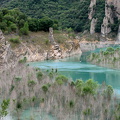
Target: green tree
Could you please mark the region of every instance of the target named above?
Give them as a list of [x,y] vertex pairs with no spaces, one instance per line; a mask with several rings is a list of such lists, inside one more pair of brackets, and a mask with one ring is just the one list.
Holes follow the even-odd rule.
[[42,88],[42,90],[46,93],[48,90],[48,86],[47,85],[43,85]]
[[0,120],[1,119],[7,115],[8,114],[7,110],[10,102],[10,100],[3,100],[1,104],[0,116]]
[[23,28],[20,29],[20,34],[23,35],[28,35],[29,31],[29,29],[28,22],[25,22]]
[[46,17],[39,20],[39,28],[40,32],[41,30],[45,31],[49,31],[49,28],[53,26],[53,22],[50,18]]

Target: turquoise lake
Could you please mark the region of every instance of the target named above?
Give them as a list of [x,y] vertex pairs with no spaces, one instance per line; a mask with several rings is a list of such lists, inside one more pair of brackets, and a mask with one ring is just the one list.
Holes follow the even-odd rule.
[[[59,60],[53,60],[38,62],[33,62],[28,64],[33,67],[37,67],[43,70],[49,70],[49,71],[53,69],[57,69],[59,73],[65,75],[70,78],[74,80],[75,81],[77,79],[81,79],[85,81],[89,79],[92,79],[96,81],[101,84],[104,82],[108,85],[111,85],[114,89],[116,94],[120,94],[120,71],[118,70],[111,69],[103,67],[102,67],[88,63],[85,59],[89,52],[85,52],[87,53],[83,53],[81,57],[81,55],[77,55],[67,58],[66,58]],[[101,49],[98,49],[94,52],[97,52]],[[105,47],[103,50],[106,49]]]

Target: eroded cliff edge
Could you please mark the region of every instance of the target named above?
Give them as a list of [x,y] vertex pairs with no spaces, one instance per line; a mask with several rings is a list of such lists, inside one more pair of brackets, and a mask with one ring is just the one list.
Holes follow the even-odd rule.
[[[42,43],[38,44],[31,43],[27,42],[21,40],[19,44],[15,44],[14,46],[16,47],[12,47],[12,45],[9,40],[9,36],[5,38],[1,30],[0,32],[0,67],[2,70],[10,67],[14,67],[19,61],[25,58],[27,58],[27,61],[31,62],[32,61],[50,60],[51,59],[60,59],[71,56],[77,54],[81,54],[80,46],[79,44],[79,40],[75,39],[74,40],[70,40],[70,39],[66,41],[63,44],[57,43],[55,39],[53,40],[54,36],[53,35],[53,31],[51,35],[49,32],[49,46],[47,43],[45,49],[43,49],[43,45]],[[53,43],[51,43],[51,41],[52,39],[53,41]],[[65,44],[64,46],[62,45]],[[28,37],[30,37],[29,35]],[[32,35],[31,37],[33,37]],[[20,39],[22,39],[21,37]],[[26,39],[28,39],[27,37]]]

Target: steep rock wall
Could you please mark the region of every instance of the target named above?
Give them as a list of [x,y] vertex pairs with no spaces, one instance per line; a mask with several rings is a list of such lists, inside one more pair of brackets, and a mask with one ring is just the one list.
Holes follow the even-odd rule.
[[6,69],[7,67],[14,66],[15,65],[16,57],[14,53],[11,48],[10,44],[6,41],[4,36],[3,35],[2,31],[0,29],[0,71],[2,69]]
[[104,36],[111,32],[111,29],[110,24],[114,24],[115,22],[114,18],[120,19],[120,0],[106,0],[105,11],[105,16],[103,20],[103,23],[101,27],[101,32],[103,36]]
[[[89,7],[89,11],[90,11],[88,15],[88,19],[91,20],[90,31],[91,34],[95,34],[93,33],[98,32],[98,31],[95,31],[96,27],[99,27],[101,25],[101,34],[103,38],[104,36],[104,38],[111,32],[118,32],[116,31],[118,30],[114,31],[114,25],[117,25],[117,29],[119,28],[118,25],[119,27],[120,11],[120,0],[105,0],[105,1],[103,0],[101,3],[106,5],[102,6],[101,4],[100,6],[100,0],[91,0],[91,3]],[[101,17],[99,14],[100,11],[101,13],[102,9],[105,13],[105,17],[104,15],[102,19]],[[100,22],[101,20],[100,19],[103,21],[100,25]],[[99,24],[99,26],[97,26],[95,25]],[[120,37],[117,37],[117,41],[118,39]],[[99,8],[104,7],[101,9]],[[97,18],[97,22],[96,20]],[[99,30],[100,28],[98,29]],[[120,39],[119,40],[120,42]]]
[[[49,50],[41,50],[40,47],[42,46],[38,45],[34,45],[31,43],[26,43],[20,42],[18,46],[13,49],[11,47],[10,43],[7,41],[6,41],[4,36],[1,30],[0,31],[0,70],[9,69],[7,68],[13,67],[13,68],[18,64],[20,60],[24,59],[26,57],[29,62],[33,61],[37,61],[53,59],[59,59],[71,56],[77,54],[81,54],[81,52],[79,44],[79,40],[69,41],[68,41],[67,45],[69,45],[69,48],[62,48],[59,44],[54,41],[54,45],[52,42],[51,45],[51,46]],[[53,34],[52,36],[54,37]]]

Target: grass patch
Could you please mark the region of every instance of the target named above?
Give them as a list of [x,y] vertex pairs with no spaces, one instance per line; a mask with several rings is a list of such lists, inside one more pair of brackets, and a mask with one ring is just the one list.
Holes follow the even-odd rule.
[[21,43],[20,42],[20,40],[18,36],[14,38],[10,38],[10,42],[17,44]]

